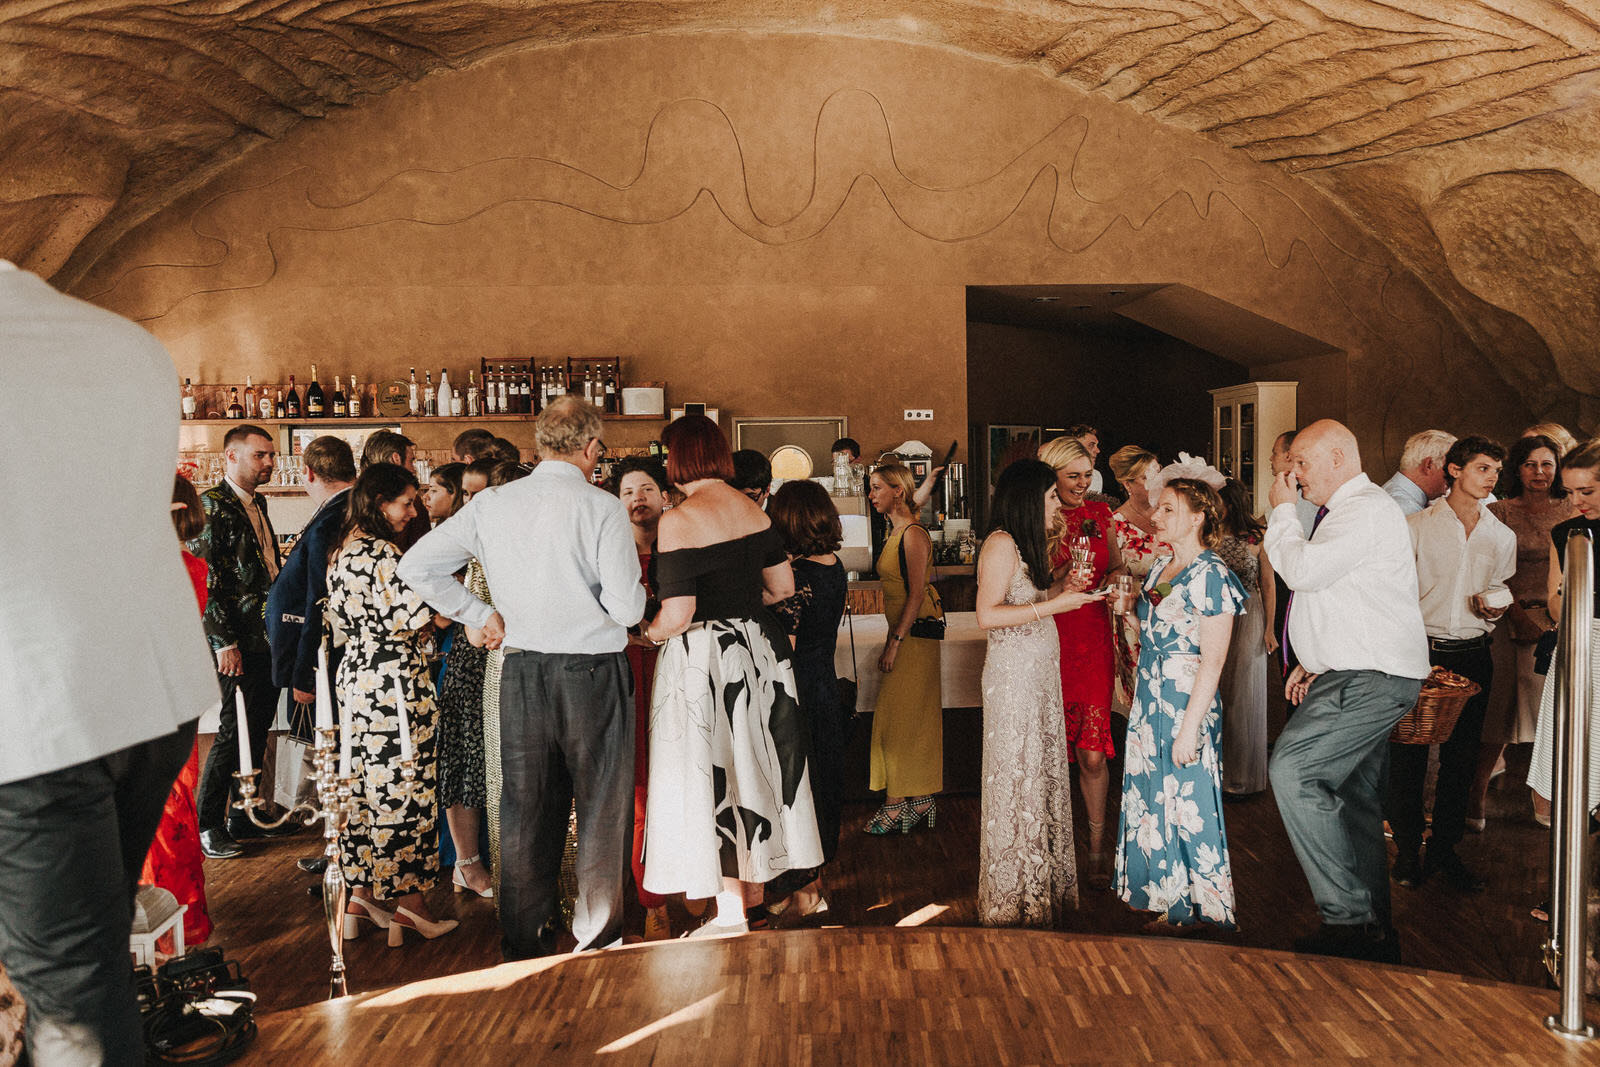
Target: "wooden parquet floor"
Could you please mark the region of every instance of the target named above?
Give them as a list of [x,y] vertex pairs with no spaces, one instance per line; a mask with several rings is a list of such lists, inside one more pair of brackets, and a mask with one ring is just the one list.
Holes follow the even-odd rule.
[[1523,1065],[1600,1062],[1600,1048],[1571,1045],[1544,1030],[1539,1016],[1548,998],[1524,987],[1230,946],[1022,931],[922,927],[781,932],[716,941],[669,942],[499,966],[266,1017],[252,1059],[258,1062],[347,1062],[358,1057],[413,1064],[562,1063],[599,1059],[620,1063],[1133,1063],[1450,1061]]

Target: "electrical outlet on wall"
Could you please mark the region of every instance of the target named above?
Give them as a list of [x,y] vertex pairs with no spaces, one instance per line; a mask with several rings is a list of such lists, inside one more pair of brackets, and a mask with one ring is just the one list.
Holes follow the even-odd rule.
[[933,417],[933,413],[932,409],[904,409],[904,421],[932,421]]

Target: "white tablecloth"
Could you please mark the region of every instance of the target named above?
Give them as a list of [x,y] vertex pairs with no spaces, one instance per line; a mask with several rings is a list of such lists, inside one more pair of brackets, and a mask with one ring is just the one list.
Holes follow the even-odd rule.
[[[941,651],[942,705],[948,708],[980,707],[982,703],[981,678],[986,650],[986,634],[977,626],[974,612],[952,612],[947,614],[947,628]],[[856,617],[843,621],[837,634],[835,668],[839,677],[858,680],[858,709],[864,713],[874,708],[881,677],[876,665],[888,634],[888,622],[882,614]],[[851,638],[849,625],[852,620],[854,628],[856,666],[851,666]]]

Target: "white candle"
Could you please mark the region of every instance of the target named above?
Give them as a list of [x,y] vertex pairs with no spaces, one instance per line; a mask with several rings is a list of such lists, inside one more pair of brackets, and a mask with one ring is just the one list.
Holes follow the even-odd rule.
[[237,685],[235,689],[236,707],[237,735],[240,773],[248,776],[254,769],[251,757],[251,746],[244,698],[241,690]]
[[398,704],[401,758],[407,761],[412,760],[414,755],[403,682],[397,685],[396,694]]
[[319,644],[315,694],[315,722],[317,730],[331,730],[333,725],[331,697],[329,687],[326,646]]

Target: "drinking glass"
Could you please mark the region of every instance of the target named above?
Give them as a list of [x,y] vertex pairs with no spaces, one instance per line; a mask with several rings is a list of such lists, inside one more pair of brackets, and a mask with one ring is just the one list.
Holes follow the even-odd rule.
[[1069,576],[1074,579],[1086,582],[1092,580],[1094,571],[1094,563],[1091,542],[1086,538],[1078,537],[1072,539],[1069,545],[1070,568]]

